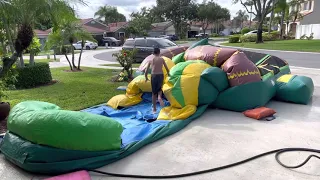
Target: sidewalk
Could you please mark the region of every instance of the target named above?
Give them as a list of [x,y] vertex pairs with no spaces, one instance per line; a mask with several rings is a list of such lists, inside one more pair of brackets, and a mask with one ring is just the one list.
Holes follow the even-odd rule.
[[[82,54],[81,61],[81,67],[104,68],[102,69],[122,69],[122,67],[104,66],[102,65],[109,64],[117,64],[117,62],[105,61],[94,58],[95,55],[108,52],[115,52],[121,50],[121,47],[114,47],[111,49],[106,49],[100,50],[102,49],[88,51],[84,51]],[[61,56],[63,57],[60,57],[60,62],[50,62],[50,68],[69,67],[69,64],[65,56]],[[79,58],[80,54],[75,54],[75,63],[77,66]],[[72,57],[72,55],[68,55],[69,60],[71,61]],[[134,68],[132,69],[137,69],[135,68]]]

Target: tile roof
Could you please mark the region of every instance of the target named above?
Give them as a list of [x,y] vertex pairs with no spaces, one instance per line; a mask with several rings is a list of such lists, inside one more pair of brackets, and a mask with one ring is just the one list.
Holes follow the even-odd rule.
[[109,29],[108,32],[115,32],[121,28],[126,27],[124,26],[128,25],[128,22],[117,22],[115,23],[109,23],[108,26]]
[[91,26],[83,25],[82,26],[83,28],[90,33],[103,33],[107,31],[104,29],[96,28]]
[[80,20],[81,24],[85,24],[91,21],[92,19],[93,21],[93,18],[89,18],[87,19],[82,19]]

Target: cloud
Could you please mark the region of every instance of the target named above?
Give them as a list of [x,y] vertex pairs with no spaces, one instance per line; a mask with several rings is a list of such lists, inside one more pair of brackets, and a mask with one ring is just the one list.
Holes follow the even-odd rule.
[[[129,19],[131,13],[134,12],[138,11],[143,7],[151,7],[156,4],[156,0],[87,0],[87,4],[88,6],[79,5],[75,5],[74,7],[77,11],[77,15],[81,18],[92,18],[94,17],[94,13],[98,10],[99,7],[106,5],[114,6],[117,7],[118,11],[123,14]],[[241,9],[244,9],[241,4],[232,4],[232,0],[216,0],[217,3],[221,5],[221,6],[229,9],[232,17],[236,16],[236,12]],[[198,2],[199,3],[200,3],[204,0],[197,0]]]

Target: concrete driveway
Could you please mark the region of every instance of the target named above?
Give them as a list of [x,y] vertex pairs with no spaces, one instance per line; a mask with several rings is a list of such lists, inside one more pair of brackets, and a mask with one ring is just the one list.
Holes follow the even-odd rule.
[[[106,171],[117,173],[139,174],[148,175],[167,175],[191,172],[224,165],[245,159],[263,152],[279,148],[294,147],[300,147],[320,149],[320,98],[320,70],[308,70],[296,68],[292,68],[293,74],[306,75],[312,77],[316,87],[314,96],[309,105],[300,105],[278,102],[271,102],[267,105],[277,111],[277,119],[270,122],[259,121],[247,118],[240,113],[218,110],[209,110],[200,118],[194,121],[183,130],[175,134],[145,147],[128,157],[99,169]],[[305,167],[295,170],[291,170],[285,169],[277,164],[273,155],[259,159],[237,167],[226,170],[182,179],[199,180],[225,179],[232,180],[250,180],[255,179],[264,180],[306,180],[316,180],[320,179],[320,161],[316,160],[310,161]],[[27,173],[21,170],[7,161],[0,154],[0,174],[2,180],[37,179],[41,179],[45,176],[39,176]],[[283,155],[282,161],[291,165],[301,163],[308,155],[304,153],[291,153]],[[127,179],[102,176],[91,173],[92,180],[117,179]]]

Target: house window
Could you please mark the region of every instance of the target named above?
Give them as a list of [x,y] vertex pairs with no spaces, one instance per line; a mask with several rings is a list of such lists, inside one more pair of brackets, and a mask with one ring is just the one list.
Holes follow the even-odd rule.
[[303,10],[305,10],[306,11],[311,10],[312,2],[310,1],[306,1],[308,2],[304,2],[303,5]]

